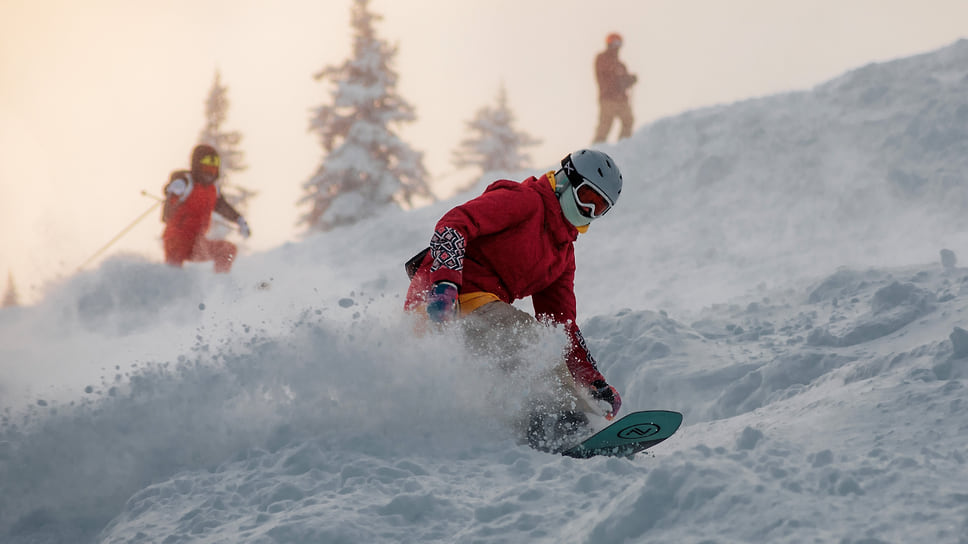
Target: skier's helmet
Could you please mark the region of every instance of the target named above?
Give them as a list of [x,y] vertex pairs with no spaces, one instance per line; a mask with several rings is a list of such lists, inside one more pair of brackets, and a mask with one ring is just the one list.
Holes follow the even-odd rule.
[[214,183],[217,179],[219,175],[220,163],[220,158],[217,151],[211,145],[201,144],[194,148],[191,160],[191,171],[193,179],[197,182],[207,185]]
[[620,34],[616,33],[609,33],[606,38],[606,43],[607,47],[611,48],[620,47],[622,44],[622,38]]
[[623,179],[617,164],[605,153],[593,150],[584,149],[572,153],[563,158],[561,162],[562,167],[556,174],[556,192],[566,219],[576,227],[587,225],[593,220],[607,213],[617,201],[622,189]]

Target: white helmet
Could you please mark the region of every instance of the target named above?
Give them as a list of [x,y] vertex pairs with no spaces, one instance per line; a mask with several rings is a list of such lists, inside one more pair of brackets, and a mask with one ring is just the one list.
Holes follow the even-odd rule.
[[605,153],[593,150],[585,149],[571,153],[561,160],[561,168],[556,174],[556,190],[563,213],[568,221],[577,227],[587,225],[593,220],[605,214],[617,201],[622,189],[622,175],[614,161]]

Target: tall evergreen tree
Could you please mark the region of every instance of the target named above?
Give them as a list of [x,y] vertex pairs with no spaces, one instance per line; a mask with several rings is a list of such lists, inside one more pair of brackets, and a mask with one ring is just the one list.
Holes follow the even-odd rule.
[[508,104],[506,89],[502,84],[498,93],[496,107],[487,106],[479,110],[473,119],[465,124],[472,135],[461,141],[458,148],[453,153],[453,163],[457,168],[478,167],[484,172],[493,171],[514,171],[526,168],[530,165],[530,156],[521,150],[541,143],[540,141],[523,132],[516,131],[514,127],[514,116]]
[[0,308],[7,307],[20,306],[19,297],[15,285],[12,272],[8,272],[8,278],[7,287],[3,298],[0,302]]
[[401,140],[392,127],[398,124],[415,120],[414,108],[396,92],[398,76],[390,65],[398,50],[376,36],[373,24],[383,18],[369,11],[369,0],[354,0],[351,12],[351,25],[354,32],[352,57],[340,65],[326,67],[314,76],[316,80],[329,80],[332,84],[332,103],[316,108],[310,122],[310,131],[318,134],[326,155],[318,169],[303,186],[306,194],[299,200],[299,205],[309,205],[310,209],[298,221],[309,230],[325,231],[377,214],[380,209],[389,204],[413,205],[415,199],[433,199],[426,181],[427,173],[423,165],[423,155]]
[[[255,192],[232,181],[232,173],[244,171],[247,167],[244,163],[244,153],[240,148],[242,137],[241,132],[223,130],[230,103],[227,96],[228,88],[222,84],[219,71],[216,70],[214,81],[205,103],[205,125],[199,136],[198,143],[211,145],[218,151],[221,160],[220,175],[218,183],[220,191],[229,203],[236,209],[244,213],[250,198],[256,195]],[[215,226],[219,223],[213,223],[212,237],[222,237],[229,232],[227,228],[220,229]]]

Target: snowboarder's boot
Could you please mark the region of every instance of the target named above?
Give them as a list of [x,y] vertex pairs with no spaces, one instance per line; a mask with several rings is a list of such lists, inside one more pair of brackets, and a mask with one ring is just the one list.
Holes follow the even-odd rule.
[[531,412],[526,435],[529,446],[536,450],[548,452],[558,452],[580,441],[589,430],[589,420],[583,412],[570,410],[556,413],[549,413],[538,410]]

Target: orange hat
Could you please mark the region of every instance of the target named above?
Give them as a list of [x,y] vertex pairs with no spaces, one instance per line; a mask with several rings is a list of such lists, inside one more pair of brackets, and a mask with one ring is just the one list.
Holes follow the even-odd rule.
[[622,38],[620,34],[616,33],[610,33],[606,38],[606,44],[608,47],[619,46],[622,44]]

